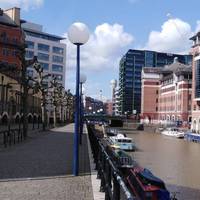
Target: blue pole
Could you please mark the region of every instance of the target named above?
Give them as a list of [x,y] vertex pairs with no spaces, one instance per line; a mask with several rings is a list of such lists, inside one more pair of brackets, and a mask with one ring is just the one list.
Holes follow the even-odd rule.
[[79,167],[79,128],[80,126],[79,121],[80,113],[79,115],[80,107],[79,91],[80,73],[80,44],[76,44],[77,46],[77,61],[76,78],[76,99],[75,104],[76,102],[75,115],[75,129],[74,136],[73,155],[74,153],[73,160],[73,175],[76,176],[78,175]]
[[83,128],[83,114],[82,99],[82,83],[80,83],[80,141],[79,139],[80,146],[82,144],[82,140]]

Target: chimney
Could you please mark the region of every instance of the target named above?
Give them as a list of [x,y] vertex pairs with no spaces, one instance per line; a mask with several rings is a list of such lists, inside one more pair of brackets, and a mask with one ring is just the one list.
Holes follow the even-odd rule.
[[178,57],[174,57],[174,62],[172,63],[177,63],[178,61]]
[[4,10],[4,13],[8,16],[14,21],[16,25],[20,26],[20,8],[15,7],[13,8],[9,8],[11,9]]
[[0,7],[0,16],[3,16],[3,11]]

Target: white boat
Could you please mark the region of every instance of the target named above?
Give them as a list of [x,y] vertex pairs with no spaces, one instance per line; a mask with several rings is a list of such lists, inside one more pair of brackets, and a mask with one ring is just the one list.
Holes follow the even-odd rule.
[[184,132],[175,127],[176,128],[171,127],[169,128],[167,128],[161,132],[161,134],[169,136],[172,136],[178,138],[184,138]]
[[132,138],[126,137],[122,134],[117,134],[117,136],[113,136],[109,137],[109,142],[110,140],[111,145],[119,146],[120,149],[125,150],[134,150],[135,148],[135,147],[132,141]]

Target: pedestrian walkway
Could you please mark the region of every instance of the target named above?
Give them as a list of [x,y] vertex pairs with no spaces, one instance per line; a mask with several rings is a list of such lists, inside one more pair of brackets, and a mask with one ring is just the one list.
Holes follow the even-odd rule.
[[79,150],[80,152],[79,163],[80,176],[76,177],[72,176],[73,142],[73,123],[64,127],[52,129],[43,133],[31,136],[25,141],[10,148],[2,149],[0,151],[0,199],[5,200],[63,200],[67,199],[72,200],[92,200],[93,196],[90,173],[90,164],[88,154],[88,147],[86,134],[83,134],[83,140]]

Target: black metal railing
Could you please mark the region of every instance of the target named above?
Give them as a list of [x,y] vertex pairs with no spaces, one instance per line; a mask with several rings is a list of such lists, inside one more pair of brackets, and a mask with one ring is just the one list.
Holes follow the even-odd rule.
[[95,131],[95,130],[92,126],[88,125],[88,133],[92,151],[95,164],[96,164],[97,176],[97,178],[101,179],[100,192],[105,192],[105,200],[118,200],[122,199],[127,200],[136,200],[136,196],[135,198],[130,192],[125,183],[125,181],[121,174],[119,170],[112,161],[111,157],[108,154],[104,146],[101,142],[101,137],[99,133]]
[[22,141],[23,139],[23,137],[22,130],[18,129],[11,129],[9,130],[4,130],[0,131],[0,145],[4,145],[4,147],[7,147],[8,145],[10,146],[16,143],[16,142],[18,143]]

